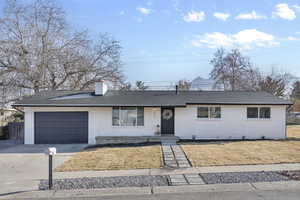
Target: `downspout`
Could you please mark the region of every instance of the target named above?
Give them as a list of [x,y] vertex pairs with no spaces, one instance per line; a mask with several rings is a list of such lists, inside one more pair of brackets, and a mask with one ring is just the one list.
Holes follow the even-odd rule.
[[285,139],[287,139],[287,111],[294,105],[288,105],[286,109],[285,118]]

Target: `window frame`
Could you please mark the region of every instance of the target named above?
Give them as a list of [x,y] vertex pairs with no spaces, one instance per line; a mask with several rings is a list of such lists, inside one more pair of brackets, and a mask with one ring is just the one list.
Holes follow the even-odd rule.
[[[269,106],[247,106],[246,109],[246,119],[249,120],[271,120],[272,118],[272,110],[271,112],[272,108]],[[257,108],[257,117],[255,118],[248,118],[248,108]],[[269,118],[261,117],[261,111],[259,111],[263,108],[268,108],[270,111]]]
[[[259,119],[259,111],[260,113],[259,107],[247,107],[246,110],[246,115],[247,119]],[[257,111],[256,110],[257,114],[257,117],[249,117],[248,113],[248,109],[256,109]]]
[[[196,116],[198,120],[218,120],[222,119],[222,107],[220,106],[198,106],[196,111],[196,115],[198,116]],[[199,108],[207,108],[208,112],[208,117],[199,117],[198,112],[199,112]],[[220,108],[220,117],[211,117],[211,108]]]
[[[271,107],[263,106],[265,107],[260,107],[259,110],[259,119],[265,119],[266,120],[271,119]],[[269,109],[269,117],[261,117],[261,110],[262,108],[266,108]]]
[[[124,106],[116,106],[112,107],[112,123],[111,123],[113,127],[144,127],[145,125],[145,119],[144,121],[145,116],[145,112],[144,107],[140,107]],[[122,111],[126,110],[123,108],[129,108],[127,107],[134,108],[135,108],[135,115],[136,113],[135,122],[136,122],[135,125],[125,125],[121,124],[121,120],[120,120],[122,115]],[[118,125],[114,124],[114,110],[117,110],[118,112]],[[138,125],[139,123],[137,122],[141,122],[139,118],[139,114],[141,114],[141,112],[139,112],[139,108],[142,109],[142,125]]]

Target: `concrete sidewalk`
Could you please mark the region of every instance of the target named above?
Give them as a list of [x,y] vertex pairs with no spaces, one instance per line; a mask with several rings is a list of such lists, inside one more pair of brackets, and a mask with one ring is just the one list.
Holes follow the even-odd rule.
[[257,165],[248,165],[226,166],[199,167],[184,168],[176,169],[168,169],[164,168],[158,169],[147,169],[125,170],[118,170],[96,171],[89,171],[67,172],[54,172],[54,178],[60,179],[65,178],[69,178],[92,177],[102,177],[123,176],[127,176],[150,175],[165,175],[184,174],[207,173],[233,172],[241,172],[264,171],[273,171],[296,170],[300,170],[300,163],[296,163],[292,164],[279,164]]
[[166,194],[171,193],[173,194],[178,193],[188,193],[211,192],[222,192],[245,191],[289,191],[300,190],[300,181],[287,181],[285,182],[265,182],[251,183],[229,184],[200,185],[178,186],[149,187],[141,187],[119,188],[98,189],[90,190],[71,190],[49,191],[37,191],[23,192],[2,196],[0,196],[0,199],[26,199],[47,198],[51,199],[62,198],[60,199],[69,198],[82,198],[95,197],[108,196],[141,195]]
[[[272,171],[295,170],[300,170],[300,163],[296,163],[294,164],[283,164],[261,165],[253,165],[231,166],[226,166],[204,167],[192,168],[170,169],[148,169],[126,170],[97,171],[64,172],[55,172],[53,178],[56,179],[71,178],[94,177],[104,177],[127,176],[152,175],[165,175],[186,174],[207,173],[230,172],[240,172],[263,171]],[[0,183],[0,198],[2,193],[3,194],[13,193],[27,191],[33,191],[38,189],[39,179],[47,179],[47,171],[45,168],[43,176],[38,175],[30,178],[26,176],[21,175],[15,175],[18,177],[16,179],[11,177],[6,179],[2,179]],[[212,187],[211,185],[209,186],[207,185],[203,187]],[[105,189],[108,190],[114,190],[113,188],[111,189]],[[176,186],[172,186],[173,189]]]

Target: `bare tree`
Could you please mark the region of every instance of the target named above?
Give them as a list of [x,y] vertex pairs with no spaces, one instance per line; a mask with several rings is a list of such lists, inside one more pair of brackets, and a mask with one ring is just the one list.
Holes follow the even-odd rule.
[[178,89],[181,90],[190,90],[191,86],[191,82],[187,80],[183,79],[181,80],[179,80],[178,83]]
[[294,82],[292,91],[291,96],[292,98],[296,100],[296,99],[299,100],[300,100],[300,81],[295,81],[297,82]]
[[124,82],[126,83],[121,83],[123,84],[119,85],[118,89],[125,91],[133,90],[132,89],[132,84],[129,82]]
[[266,76],[259,82],[260,88],[261,91],[265,91],[276,96],[284,96],[285,88],[285,82],[280,78],[275,78],[270,76]]
[[143,81],[136,81],[136,89],[139,90],[145,90],[149,88],[148,85],[147,87]]
[[17,0],[8,0],[4,9],[3,16],[0,20],[0,81],[1,86],[25,89],[29,91],[38,92],[42,90],[73,89],[87,89],[91,87],[95,81],[102,80],[106,80],[116,82],[120,81],[123,77],[121,70],[120,53],[121,47],[119,43],[107,34],[100,34],[97,41],[94,41],[89,38],[87,31],[77,32],[72,32],[70,27],[67,22],[64,11],[52,1],[48,0],[36,0],[31,3],[25,4]]
[[287,95],[287,92],[289,88],[290,82],[295,79],[294,78],[291,74],[287,73],[280,73],[278,72],[273,68],[271,73],[267,75],[261,76],[261,80],[259,82],[259,89],[257,90],[264,91],[265,91],[276,96],[283,97]]
[[210,77],[215,80],[215,84],[214,88],[217,84],[219,84],[223,85],[223,88],[226,89],[229,87],[228,85],[227,69],[225,61],[225,50],[222,48],[219,49],[218,48],[212,60],[210,60],[210,64],[213,65],[213,68],[211,72],[210,73]]
[[224,49],[220,48],[222,49],[218,49],[210,63],[213,67],[213,68],[210,74],[211,78],[215,80],[217,84],[223,84],[225,90],[233,90],[231,91],[240,90],[253,90],[253,86],[254,82],[253,81],[257,78],[255,77],[257,74],[256,69],[253,69],[252,65],[247,57],[243,56],[238,49],[233,49],[230,53],[226,53]]

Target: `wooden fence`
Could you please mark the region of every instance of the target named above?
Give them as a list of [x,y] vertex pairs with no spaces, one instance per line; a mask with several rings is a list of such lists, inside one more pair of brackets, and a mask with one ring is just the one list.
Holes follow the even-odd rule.
[[10,122],[9,124],[8,122],[9,132],[9,139],[13,139],[21,143],[24,143],[24,123],[22,122]]

